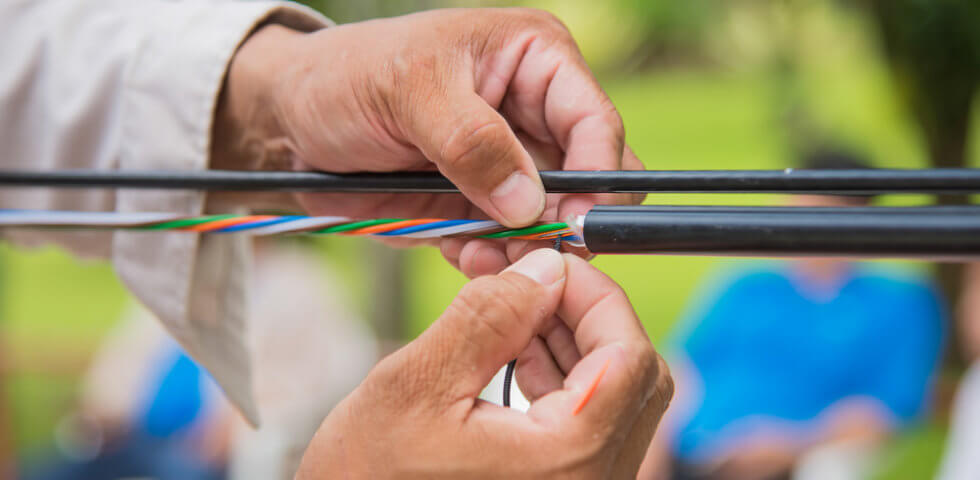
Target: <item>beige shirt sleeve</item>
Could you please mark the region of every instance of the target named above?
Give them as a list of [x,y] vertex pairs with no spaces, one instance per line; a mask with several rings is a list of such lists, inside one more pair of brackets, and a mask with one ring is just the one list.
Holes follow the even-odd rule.
[[[0,3],[0,168],[47,170],[71,168],[112,169],[207,169],[212,117],[227,65],[239,44],[259,24],[270,20],[305,32],[327,26],[328,20],[302,5],[278,1],[52,0],[6,0]],[[180,233],[68,233],[5,231],[2,236],[19,244],[56,243],[79,255],[111,258],[120,277],[142,303],[148,307],[189,353],[209,370],[230,398],[253,424],[258,422],[245,343],[245,298],[246,242],[238,237],[201,237]],[[0,208],[54,209],[96,211],[162,211],[196,215],[204,211],[205,195],[199,192],[26,189],[0,189]]]

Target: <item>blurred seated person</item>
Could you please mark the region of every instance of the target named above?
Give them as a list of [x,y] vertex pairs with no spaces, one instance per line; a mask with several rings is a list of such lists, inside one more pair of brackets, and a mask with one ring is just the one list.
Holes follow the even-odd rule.
[[225,478],[229,434],[228,427],[231,413],[214,382],[144,310],[134,307],[109,334],[103,342],[87,372],[80,403],[76,410],[60,421],[55,433],[55,451],[27,461],[21,480],[105,480],[127,478],[152,478],[158,480],[217,480]]
[[255,378],[255,395],[264,417],[259,429],[252,429],[235,411],[206,371],[188,356],[146,309],[132,309],[105,339],[87,374],[78,415],[63,423],[60,445],[64,458],[54,458],[28,469],[22,480],[113,480],[121,478],[151,478],[155,480],[292,480],[303,454],[319,423],[338,402],[359,384],[377,359],[378,347],[365,321],[352,311],[343,283],[302,239],[255,239],[254,285],[248,313],[248,333]]
[[[922,412],[933,372],[939,359],[943,335],[944,314],[934,289],[924,281],[844,259],[815,257],[783,262],[752,262],[751,267],[728,273],[716,295],[696,296],[697,308],[674,347],[669,363],[677,386],[675,398],[651,447],[639,478],[711,479],[862,478],[868,456],[846,454],[850,452],[871,452],[876,444]],[[807,156],[804,169],[867,168],[859,160],[849,154],[824,152]],[[867,197],[794,196],[795,206],[840,207],[868,205]],[[840,455],[814,455],[819,451],[844,453]]]

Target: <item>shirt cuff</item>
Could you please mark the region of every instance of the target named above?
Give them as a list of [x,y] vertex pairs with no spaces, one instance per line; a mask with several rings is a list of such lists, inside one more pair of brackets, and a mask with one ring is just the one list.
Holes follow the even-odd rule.
[[[121,114],[123,126],[119,169],[203,170],[207,168],[213,116],[228,64],[240,44],[260,24],[271,22],[306,32],[329,26],[330,21],[309,8],[289,2],[161,2],[146,3],[147,32],[125,77]],[[250,357],[245,341],[245,275],[251,242],[239,236],[205,237],[184,233],[161,233],[117,232],[113,240],[113,260],[120,277],[142,303],[152,311],[192,357],[207,369],[251,424],[258,425],[259,413],[253,399]],[[205,193],[192,191],[122,191],[117,195],[117,212],[163,211],[193,215],[204,213]]]

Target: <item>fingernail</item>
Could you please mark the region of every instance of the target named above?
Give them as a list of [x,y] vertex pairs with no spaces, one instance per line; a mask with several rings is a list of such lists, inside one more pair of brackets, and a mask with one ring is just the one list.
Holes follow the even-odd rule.
[[545,196],[541,186],[524,173],[518,171],[513,173],[493,190],[490,196],[491,203],[497,208],[504,219],[511,226],[523,226],[535,221],[542,214],[545,204]]
[[551,249],[538,249],[529,253],[506,269],[505,272],[513,272],[518,273],[527,277],[542,285],[552,285],[564,278],[565,274],[565,264],[559,252]]

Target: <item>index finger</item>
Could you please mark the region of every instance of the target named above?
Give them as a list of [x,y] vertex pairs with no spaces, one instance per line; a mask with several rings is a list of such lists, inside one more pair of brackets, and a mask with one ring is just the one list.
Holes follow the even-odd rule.
[[[589,171],[637,169],[639,162],[626,164],[624,156],[625,148],[625,134],[623,122],[613,103],[594,78],[583,61],[565,63],[557,70],[548,87],[545,104],[545,120],[549,130],[565,154],[561,169]],[[559,219],[564,219],[571,215],[583,215],[596,203],[608,204],[627,203],[630,197],[626,195],[598,194],[573,194],[562,197],[558,211]],[[630,160],[636,159],[630,152]]]
[[[532,42],[516,70],[501,109],[506,117],[529,138],[538,143],[557,146],[563,155],[561,168],[565,170],[607,170],[636,169],[637,165],[624,162],[624,129],[622,120],[613,103],[594,77],[571,36],[556,18],[549,22],[552,42]],[[629,197],[621,195],[577,195],[564,195],[559,213],[561,219],[570,214],[584,214],[593,203],[623,203]]]
[[[644,166],[625,143],[625,130],[621,116],[610,99],[593,77],[583,61],[558,71],[549,86],[545,108],[545,117],[549,128],[565,153],[562,170],[598,171],[603,170],[643,170]],[[564,220],[571,216],[584,215],[595,204],[629,204],[642,202],[642,197],[625,194],[570,194],[562,197],[558,209],[558,220]]]

